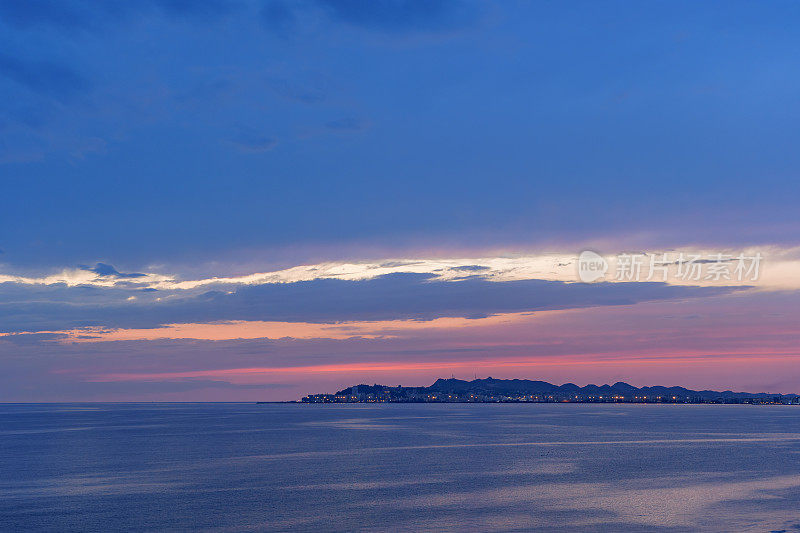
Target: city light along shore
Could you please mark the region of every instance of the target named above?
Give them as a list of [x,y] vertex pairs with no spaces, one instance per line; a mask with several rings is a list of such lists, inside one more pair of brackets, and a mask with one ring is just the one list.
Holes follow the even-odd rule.
[[311,394],[300,399],[302,403],[527,403],[646,403],[796,405],[800,404],[800,396],[792,394],[735,392],[731,391],[693,390],[678,386],[652,386],[636,387],[623,382],[599,386],[591,384],[583,387],[570,383],[556,385],[543,381],[520,379],[496,379],[489,377],[467,381],[453,378],[447,379],[438,379],[430,386],[414,387],[375,385],[355,385],[332,394]]

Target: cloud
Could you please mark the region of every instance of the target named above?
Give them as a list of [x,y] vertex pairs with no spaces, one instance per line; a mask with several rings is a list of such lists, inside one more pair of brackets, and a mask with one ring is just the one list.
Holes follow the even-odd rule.
[[69,339],[68,335],[61,333],[43,332],[41,333],[16,333],[4,336],[0,336],[0,342],[8,342],[17,345],[37,345],[50,342]]
[[[42,286],[53,286],[62,285],[66,287],[97,288],[153,288],[160,283],[174,281],[173,277],[150,273],[137,273],[123,274],[119,277],[103,274],[103,272],[112,273],[106,268],[111,265],[106,265],[99,267],[88,267],[84,265],[76,269],[65,269],[58,273],[39,277],[32,277],[0,274],[0,284]],[[132,286],[131,278],[138,280]]]
[[277,139],[256,133],[250,130],[243,130],[235,137],[229,141],[242,152],[247,153],[262,153],[272,150],[278,143]]
[[[589,308],[510,316],[500,315],[485,320],[441,319],[436,322],[408,321],[395,325],[361,323],[362,330],[382,334],[376,338],[358,337],[334,340],[326,336],[277,339],[233,336],[218,340],[150,335],[145,330],[140,338],[156,340],[121,340],[114,342],[52,342],[17,344],[0,340],[0,362],[5,361],[3,398],[34,398],[13,393],[29,386],[39,401],[52,395],[59,384],[83,382],[90,378],[123,374],[142,375],[137,379],[175,381],[178,373],[199,379],[195,371],[226,369],[223,375],[202,377],[244,384],[286,382],[300,383],[298,390],[284,389],[267,399],[294,399],[309,392],[341,389],[363,379],[408,384],[428,384],[441,375],[472,376],[473,372],[499,377],[528,376],[557,382],[633,379],[635,384],[674,382],[700,389],[735,386],[747,390],[763,390],[759,383],[773,383],[775,375],[791,377],[797,357],[798,331],[791,312],[797,308],[798,294],[749,292],[741,295],[702,299],[679,299],[613,308]],[[700,314],[702,318],[686,321],[663,320],[664,315]],[[317,328],[346,332],[354,324],[325,324]],[[281,369],[258,374],[237,369]],[[201,334],[223,326],[212,324],[210,329],[196,328]],[[777,319],[767,314],[778,310],[786,316]],[[796,387],[788,387],[781,392],[796,392]]]
[[237,384],[219,380],[209,379],[185,378],[187,379],[127,381],[108,382],[96,381],[80,381],[76,382],[62,381],[51,385],[48,389],[48,393],[61,395],[78,394],[85,398],[90,398],[94,395],[101,395],[106,398],[110,395],[167,393],[197,391],[205,391],[209,389],[262,391],[287,389],[291,385],[278,383]]
[[[572,282],[578,281],[576,253],[542,253],[537,255],[437,258],[386,259],[375,261],[347,262],[332,262],[301,265],[280,270],[230,276],[215,276],[197,279],[183,279],[173,274],[146,273],[136,281],[136,287],[172,291],[191,291],[215,289],[231,290],[237,286],[311,281],[319,279],[365,280],[398,273],[430,274],[438,281],[464,280],[465,273],[494,282],[526,280],[542,280]],[[800,248],[771,248],[743,249],[744,255],[762,254],[758,279],[712,280],[702,276],[698,279],[684,279],[676,275],[677,269],[675,263],[667,280],[670,285],[700,286],[718,286],[728,284],[755,286],[763,290],[800,290],[800,280],[796,274],[800,264]],[[68,286],[87,285],[106,287],[118,287],[129,286],[130,281],[101,275],[82,269],[65,269],[58,273],[40,277],[0,274],[0,282],[34,285],[64,284]],[[606,256],[609,262],[609,271],[603,280],[617,283],[616,275],[617,257]],[[641,256],[637,261],[641,266],[641,280],[648,277],[648,256]],[[647,254],[657,258],[662,257],[661,252]],[[704,255],[716,255],[718,251],[706,251]],[[702,253],[687,248],[687,254]],[[673,250],[670,255],[674,257],[678,254]]]
[[138,381],[116,382],[106,382],[96,381],[90,382],[84,381],[74,385],[74,389],[83,393],[114,393],[149,392],[171,392],[188,391],[211,388],[246,390],[284,389],[291,386],[287,384],[276,383],[242,384],[231,383],[226,381],[206,379],[186,378],[187,379]]
[[445,259],[392,259],[355,263],[336,262],[296,266],[282,270],[228,277],[181,280],[178,276],[143,272],[122,272],[104,262],[41,277],[0,275],[0,332],[54,332],[92,327],[134,329],[154,328],[169,324],[204,324],[223,321],[238,321],[334,323],[345,321],[428,320],[444,317],[483,317],[506,313],[633,304],[637,302],[709,297],[741,291],[798,291],[796,249],[766,251],[762,276],[758,281],[712,280],[653,282],[626,282],[613,279],[595,284],[576,283],[576,258],[567,254],[544,254],[536,256]]
[[633,304],[638,302],[716,296],[740,290],[736,287],[693,287],[673,286],[663,283],[610,283],[582,284],[540,280],[494,282],[475,276],[457,282],[437,280],[433,274],[396,273],[358,281],[332,279],[242,286],[234,290],[218,290],[187,294],[137,293],[137,300],[128,301],[126,291],[117,288],[113,299],[103,296],[106,290],[94,287],[62,289],[49,300],[42,291],[37,298],[26,298],[19,293],[0,304],[0,332],[59,331],[91,327],[114,328],[153,328],[168,324],[203,323],[222,321],[258,321],[331,323],[345,321],[430,320],[442,317],[479,317],[503,313]]
[[81,267],[82,269],[104,277],[111,277],[121,279],[141,278],[146,276],[146,274],[140,273],[120,273],[111,265],[98,262],[94,267],[90,267],[83,265]]
[[458,271],[465,271],[478,272],[488,270],[489,268],[488,266],[480,265],[466,265],[462,266],[453,267],[453,270]]

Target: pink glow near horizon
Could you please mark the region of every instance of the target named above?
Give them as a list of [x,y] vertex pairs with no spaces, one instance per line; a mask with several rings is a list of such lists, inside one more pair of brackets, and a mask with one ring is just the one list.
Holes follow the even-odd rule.
[[[522,320],[531,313],[506,313],[483,318],[473,319],[458,317],[447,317],[424,321],[420,320],[350,321],[329,323],[258,321],[230,321],[218,323],[201,323],[169,324],[159,328],[132,329],[81,328],[79,329],[45,332],[66,335],[68,342],[86,343],[143,340],[176,339],[218,340],[241,339],[322,339],[341,340],[355,337],[368,338],[392,337],[404,332],[419,330],[438,329],[453,329],[497,325]],[[559,313],[564,311],[549,311],[546,313]]]
[[[334,390],[360,382],[418,385],[455,374],[465,380],[475,375],[596,383],[627,381],[637,384],[676,384],[699,388],[727,387],[792,392],[800,389],[798,328],[784,308],[792,302],[779,305],[744,305],[736,312],[730,312],[731,299],[714,302],[675,302],[504,315],[480,319],[440,319],[428,322],[416,321],[360,322],[334,325],[290,325],[295,328],[311,327],[362,335],[355,345],[343,339],[283,339],[280,353],[289,354],[288,347],[308,347],[308,355],[265,355],[245,360],[263,364],[233,364],[220,368],[219,361],[193,359],[185,364],[159,360],[146,364],[130,361],[112,368],[62,369],[85,382],[151,382],[207,379],[238,385],[282,384],[282,388],[264,391],[238,391],[230,396],[242,399],[294,399],[305,393]],[[212,327],[252,328],[260,332],[264,323],[239,323]],[[131,341],[91,343],[97,347]],[[424,347],[424,353],[408,356],[419,347]],[[458,355],[465,348],[472,352]],[[718,311],[727,306],[726,314]]]
[[726,353],[722,354],[684,354],[680,357],[670,356],[659,357],[587,360],[583,359],[549,358],[502,360],[479,360],[390,363],[337,364],[289,367],[272,367],[232,368],[175,372],[149,373],[123,373],[99,375],[87,381],[103,382],[122,381],[154,381],[204,377],[229,378],[232,383],[254,383],[259,382],[245,379],[256,375],[289,374],[299,375],[321,373],[377,372],[381,373],[474,368],[483,370],[488,369],[582,365],[586,366],[609,365],[639,365],[712,364],[751,363],[756,359],[764,359],[769,362],[784,361],[796,361],[800,356],[796,353],[758,355],[749,353],[735,354]]
[[[25,365],[9,366],[9,379],[24,382],[33,376],[45,386],[29,394],[23,391],[10,398],[15,401],[256,400],[293,400],[313,392],[332,392],[359,383],[417,386],[430,384],[437,378],[453,376],[464,380],[479,377],[538,379],[556,383],[599,384],[625,381],[635,385],[680,385],[698,389],[732,389],[760,392],[800,392],[800,324],[796,322],[797,293],[746,291],[734,294],[654,302],[503,314],[474,318],[439,318],[432,320],[354,320],[324,323],[306,322],[236,321],[171,325],[155,328],[120,329],[86,328],[66,331],[66,339],[56,335],[27,345],[25,337],[0,337],[9,360],[25,360]],[[41,357],[43,349],[60,357]]]

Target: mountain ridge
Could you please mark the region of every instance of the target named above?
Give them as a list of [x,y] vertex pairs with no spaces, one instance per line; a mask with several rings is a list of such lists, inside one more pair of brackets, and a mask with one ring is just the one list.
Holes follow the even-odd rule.
[[488,377],[469,381],[453,378],[439,378],[429,386],[412,387],[360,384],[343,389],[334,394],[314,394],[304,397],[302,401],[311,403],[342,402],[566,402],[603,402],[666,403],[800,403],[800,396],[794,394],[737,392],[733,391],[693,390],[685,387],[656,385],[639,387],[620,381],[613,384],[579,386],[570,382],[558,385],[546,381],[523,379],[497,379]]
[[[564,393],[595,394],[636,394],[640,395],[657,394],[665,395],[670,394],[710,396],[739,397],[783,396],[798,396],[795,394],[784,394],[764,392],[753,393],[747,392],[735,392],[731,390],[720,391],[708,390],[695,390],[680,386],[672,386],[656,385],[636,387],[625,382],[619,381],[611,385],[606,384],[602,385],[590,384],[582,387],[570,382],[561,385],[557,385],[544,381],[521,379],[497,379],[489,377],[470,381],[453,378],[438,378],[429,388],[445,392],[455,391],[454,384],[465,384],[467,389],[474,388],[483,388],[500,392],[504,391],[521,393],[526,392]],[[536,384],[537,389],[521,386]]]

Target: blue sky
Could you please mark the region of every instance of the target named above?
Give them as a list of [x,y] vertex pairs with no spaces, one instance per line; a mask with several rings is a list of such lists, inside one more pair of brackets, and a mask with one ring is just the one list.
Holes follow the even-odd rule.
[[666,241],[749,242],[792,240],[794,233],[798,130],[798,44],[794,30],[799,8],[794,3],[637,3],[542,3],[380,2],[368,9],[360,2],[147,2],[137,3],[4,2],[0,89],[3,93],[1,158],[7,198],[17,198],[2,209],[2,248],[8,263],[33,266],[111,260],[139,267],[146,262],[210,260],[210,255],[250,248],[336,243],[437,242],[497,244],[497,238],[518,244],[655,232]]
[[[119,272],[192,280],[278,271],[300,265],[423,258],[481,258],[579,251],[586,245],[603,251],[769,247],[787,259],[798,244],[800,72],[800,6],[793,2],[487,2],[388,0],[246,1],[230,0],[110,2],[0,1],[0,179],[4,200],[0,214],[0,276],[40,280],[67,270],[87,273],[99,263],[112,266],[92,279],[0,283],[0,330],[38,335],[33,353],[53,357],[66,347],[51,340],[76,327],[147,328],[166,324],[228,320],[346,321],[455,317],[720,297],[741,298],[740,287],[574,287],[560,278],[515,278],[504,288],[477,278],[456,288],[430,282],[432,271],[386,272],[387,278],[294,279],[285,287],[218,284],[185,294],[139,278],[120,278]],[[531,296],[530,304],[504,296],[504,291]],[[179,352],[160,346],[165,359]],[[225,365],[204,359],[204,367]]]

